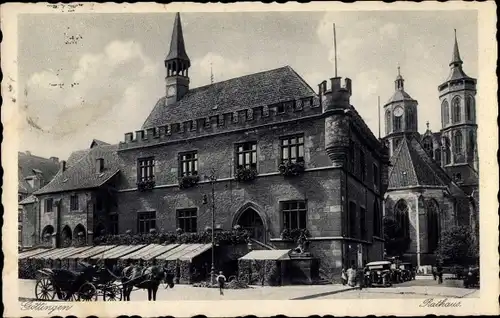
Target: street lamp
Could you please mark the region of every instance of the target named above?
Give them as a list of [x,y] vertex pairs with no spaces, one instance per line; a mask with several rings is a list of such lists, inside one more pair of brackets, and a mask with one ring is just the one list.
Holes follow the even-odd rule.
[[[212,254],[211,275],[211,283],[215,285],[215,239],[214,235],[215,231],[215,192],[214,185],[217,179],[216,178],[214,174],[213,174],[209,176],[205,176],[204,179],[209,181],[211,183],[212,191],[212,225],[211,229],[212,233],[211,234]],[[204,194],[203,200],[203,204],[207,204],[208,202],[205,195]]]

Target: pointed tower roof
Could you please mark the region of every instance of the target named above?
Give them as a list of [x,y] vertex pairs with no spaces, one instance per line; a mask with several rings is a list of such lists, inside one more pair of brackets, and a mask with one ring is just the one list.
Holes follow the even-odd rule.
[[457,38],[456,33],[456,28],[455,31],[455,40],[454,44],[453,53],[452,59],[449,65],[451,66],[454,65],[459,65],[463,64],[463,61],[461,60],[459,51]]
[[454,45],[452,59],[449,65],[451,68],[450,74],[447,80],[446,79],[447,83],[449,81],[461,79],[470,79],[470,77],[464,72],[462,68],[463,62],[460,56],[457,38],[456,34],[456,30],[455,28],[455,32]]
[[180,13],[176,13],[172,34],[169,52],[165,60],[167,61],[170,60],[177,59],[185,61],[188,63],[188,68],[190,65],[190,60],[186,52],[185,47],[184,41],[181,21],[180,17]]

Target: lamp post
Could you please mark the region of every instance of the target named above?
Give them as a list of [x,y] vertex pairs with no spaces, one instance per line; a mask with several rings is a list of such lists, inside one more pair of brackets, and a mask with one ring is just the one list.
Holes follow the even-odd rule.
[[[216,180],[217,180],[214,174],[211,174],[213,175],[203,177],[206,178],[204,179],[210,181],[212,189],[211,188],[212,194],[212,225],[211,229],[212,229],[211,237],[212,253],[211,274],[211,283],[215,285],[215,235],[214,237],[215,229],[215,192],[214,185]],[[204,202],[206,205],[206,196],[204,196]]]

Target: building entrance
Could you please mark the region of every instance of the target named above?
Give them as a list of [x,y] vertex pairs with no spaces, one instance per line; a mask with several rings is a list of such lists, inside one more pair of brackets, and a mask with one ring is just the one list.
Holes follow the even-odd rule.
[[241,214],[237,222],[241,227],[249,232],[250,237],[256,240],[261,242],[265,242],[265,231],[264,227],[263,222],[259,214],[252,208],[248,208]]

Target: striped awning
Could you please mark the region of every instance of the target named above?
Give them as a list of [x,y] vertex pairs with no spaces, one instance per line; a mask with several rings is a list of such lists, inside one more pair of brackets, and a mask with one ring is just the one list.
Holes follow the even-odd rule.
[[163,245],[155,244],[149,244],[138,250],[132,253],[130,253],[119,258],[121,259],[125,259],[138,260],[143,259],[143,256],[146,255],[152,250],[156,249]]
[[97,255],[101,256],[102,253],[115,247],[117,245],[104,245],[100,246],[95,246],[80,253],[75,254],[68,257],[66,258],[71,259],[86,259],[91,257]]
[[287,254],[291,251],[289,250],[255,250],[238,259],[241,260],[283,260],[290,259],[289,255]]
[[211,244],[203,244],[203,245],[196,249],[192,250],[185,254],[179,257],[179,260],[186,260],[191,262],[196,256],[200,255],[205,252],[211,249]]
[[144,244],[140,245],[121,245],[109,250],[105,251],[90,258],[93,259],[118,259],[124,256],[132,253],[136,251],[141,249],[147,245]]
[[167,252],[179,246],[179,244],[170,244],[166,245],[162,245],[158,248],[153,249],[143,256],[143,259],[146,260],[154,259],[158,256]]
[[36,249],[35,249],[23,252],[19,254],[18,255],[18,259],[21,259],[30,258],[36,255],[48,252],[49,251],[54,250],[51,248],[38,248]]
[[[196,254],[195,250],[200,250],[200,251],[206,246],[208,246],[208,250],[210,247],[211,249],[211,244],[182,244],[176,248],[161,255],[157,256],[157,259],[161,259],[163,260],[170,261],[180,259],[184,256],[187,255],[193,255],[187,257],[186,260],[190,260],[201,253]],[[206,251],[207,249],[206,249],[202,251]]]
[[93,247],[87,246],[83,247],[74,247],[62,248],[56,249],[53,253],[40,255],[39,259],[54,259],[52,260],[61,259],[65,259],[72,255],[78,254],[88,250],[92,248]]

